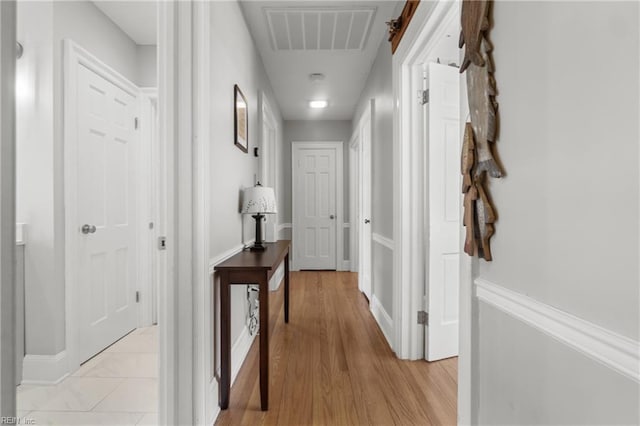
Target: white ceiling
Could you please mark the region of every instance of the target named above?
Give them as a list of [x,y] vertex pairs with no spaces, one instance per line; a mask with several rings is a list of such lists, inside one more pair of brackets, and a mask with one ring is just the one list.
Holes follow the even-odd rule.
[[148,0],[144,1],[113,1],[103,0],[92,2],[119,27],[138,45],[157,45],[157,33],[156,29],[157,21],[157,2]]
[[[392,18],[400,1],[315,1],[311,0],[287,1],[255,1],[241,0],[241,6],[250,31],[260,53],[285,120],[336,120],[351,119],[382,39],[386,45],[387,27],[384,23]],[[330,105],[325,109],[313,110],[308,107],[308,101],[314,99],[327,99]],[[313,82],[308,78],[310,73],[321,73],[325,75],[325,80]]]

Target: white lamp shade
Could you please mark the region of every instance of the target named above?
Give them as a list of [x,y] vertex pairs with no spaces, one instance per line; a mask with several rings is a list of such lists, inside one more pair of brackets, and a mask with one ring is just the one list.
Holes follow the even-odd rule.
[[243,200],[241,213],[246,214],[256,213],[269,214],[273,214],[277,213],[276,201],[273,188],[260,186],[249,187],[243,190]]

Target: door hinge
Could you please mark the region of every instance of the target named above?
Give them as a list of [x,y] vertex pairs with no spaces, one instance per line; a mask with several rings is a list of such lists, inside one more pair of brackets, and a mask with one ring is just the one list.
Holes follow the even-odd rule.
[[136,303],[139,303],[140,301],[140,292],[138,291],[136,291],[135,297]]
[[428,312],[422,311],[418,311],[417,316],[417,322],[418,324],[428,326],[429,324],[429,316]]
[[136,117],[134,119],[134,129],[136,129],[137,130],[139,126],[139,119],[140,118]]
[[420,104],[423,105],[427,104],[429,101],[429,97],[430,97],[429,93],[429,89],[425,89],[427,90],[423,90],[419,91],[418,95]]

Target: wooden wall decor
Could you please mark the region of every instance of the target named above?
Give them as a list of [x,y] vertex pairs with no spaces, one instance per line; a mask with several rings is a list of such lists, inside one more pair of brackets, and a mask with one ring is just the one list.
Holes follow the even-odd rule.
[[461,15],[461,31],[459,47],[465,47],[464,58],[459,72],[466,72],[467,89],[471,123],[466,123],[464,135],[461,168],[463,179],[462,190],[464,194],[464,224],[466,231],[464,251],[471,256],[477,256],[488,261],[492,260],[490,245],[490,239],[494,232],[494,223],[497,218],[487,190],[487,179],[492,178],[499,178],[503,176],[503,171],[493,156],[492,145],[496,140],[498,115],[497,111],[498,105],[495,99],[497,93],[491,56],[492,47],[487,37],[487,33],[490,28],[489,15],[492,0],[463,0]]
[[391,44],[392,55],[395,52],[417,8],[420,0],[407,0],[401,14],[397,19],[393,19],[385,23],[388,25],[389,33],[389,38],[388,40]]

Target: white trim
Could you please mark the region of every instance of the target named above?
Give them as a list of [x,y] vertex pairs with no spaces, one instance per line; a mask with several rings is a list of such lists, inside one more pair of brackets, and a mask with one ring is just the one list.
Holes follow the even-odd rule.
[[14,295],[15,285],[15,207],[16,151],[15,110],[16,20],[16,1],[0,1],[0,166],[0,323],[0,334],[2,338],[0,345],[0,416],[15,416],[16,411],[15,372],[15,316],[16,312]]
[[529,297],[483,279],[475,279],[477,298],[482,301],[495,307],[507,314],[522,321],[555,339],[565,344],[636,382],[640,383],[640,342],[631,339]]
[[[296,195],[294,190],[295,176],[295,155],[296,151],[302,148],[313,149],[328,149],[332,148],[336,150],[336,213],[335,211],[336,221],[342,220],[344,216],[344,208],[343,204],[344,200],[344,169],[343,165],[344,158],[343,141],[292,141],[291,146],[292,153],[291,158],[292,176],[291,187],[292,209],[292,221],[295,225],[296,211],[296,205],[295,201]],[[335,262],[336,266],[336,270],[340,271],[343,265],[344,255],[344,230],[342,226],[336,225],[336,257]],[[292,226],[292,238],[294,249],[291,258],[291,270],[295,271],[299,269],[295,253],[295,227]]]
[[344,260],[343,263],[343,271],[347,271],[354,272],[352,271],[351,270],[351,261],[349,260]]
[[[233,344],[231,350],[231,375],[230,386],[234,386],[233,385],[253,343],[255,338],[258,334],[251,335],[251,334],[247,326],[245,325],[236,341]],[[220,367],[218,366],[216,373],[218,378],[220,375]],[[217,403],[214,405],[219,408]],[[216,382],[216,388],[217,386],[217,380]]]
[[290,223],[282,223],[280,224],[279,224],[277,229],[279,233],[280,232],[285,229],[290,229],[292,228],[292,224]]
[[281,262],[274,272],[269,282],[269,290],[272,291],[277,291],[279,288],[281,284],[284,279],[284,262]]
[[[191,165],[181,164],[180,159],[192,157],[191,135],[182,129],[191,123],[190,79],[191,24],[188,20],[191,13],[190,4],[173,1],[158,1],[158,89],[159,97],[158,112],[160,152],[167,171],[160,184],[166,215],[159,220],[158,229],[167,239],[167,248],[159,257],[160,267],[165,270],[159,283],[159,306],[158,310],[159,334],[159,425],[168,425],[184,423],[193,424],[191,417],[194,410],[194,402],[191,397],[193,386],[192,328],[189,319],[193,316],[194,306],[191,290],[192,279],[184,273],[185,268],[194,268],[193,261],[185,241],[191,242],[191,216],[188,211],[192,206],[187,201],[191,195]],[[181,398],[181,393],[186,394],[188,402]],[[185,254],[180,257],[184,248]]]
[[395,245],[393,240],[376,233],[372,233],[372,240],[377,243],[387,248],[392,251],[396,250],[395,249]]
[[[158,276],[154,272],[157,254],[155,224],[156,220],[155,203],[156,193],[154,174],[159,173],[164,173],[164,170],[158,170],[154,168],[153,159],[153,149],[157,146],[158,132],[154,126],[158,123],[154,115],[154,102],[157,115],[158,90],[154,88],[139,89],[139,136],[138,177],[137,216],[136,221],[139,231],[137,241],[138,263],[138,288],[141,296],[138,308],[138,327],[151,326],[154,322],[154,311],[157,307],[157,299],[154,295],[153,287],[153,281]],[[149,223],[154,223],[154,229],[149,229]]]
[[[369,299],[373,294],[373,247],[372,240],[367,241],[367,237],[372,238],[373,232],[370,224],[368,227],[372,232],[364,232],[365,228],[364,219],[371,219],[373,211],[372,169],[373,153],[373,115],[375,99],[370,99],[366,104],[365,109],[358,119],[349,144],[351,149],[349,153],[354,153],[350,167],[350,190],[354,193],[350,196],[352,209],[356,211],[350,214],[356,225],[355,233],[356,238],[350,248],[354,249],[355,256],[350,256],[354,261],[358,275],[358,288]],[[363,259],[368,259],[369,271],[362,273],[365,269]],[[369,151],[368,164],[364,162],[365,149]],[[368,207],[364,209],[365,194],[368,198]],[[366,288],[366,276],[370,279]],[[369,251],[364,250],[366,241]],[[369,173],[365,177],[365,171]],[[368,126],[364,125],[368,121]]]
[[193,345],[194,349],[193,394],[193,425],[212,425],[219,411],[218,405],[206,402],[218,400],[218,389],[214,373],[215,352],[214,327],[215,309],[214,305],[215,293],[210,270],[210,198],[209,193],[211,177],[210,162],[211,69],[211,53],[209,41],[211,36],[211,2],[193,2],[193,48],[194,52],[193,67],[194,92],[192,101],[194,109],[193,120],[193,150],[195,154],[193,158],[194,173],[193,178],[193,210],[194,298]]
[[[264,91],[259,91],[258,96],[258,130],[259,148],[258,152],[259,176],[258,180],[264,185],[274,189],[275,195],[278,200],[282,198],[282,194],[280,194],[278,180],[278,169],[279,163],[277,154],[279,149],[279,136],[281,132],[275,115],[273,105]],[[278,240],[278,235],[277,215],[267,215],[264,225],[265,233],[265,241],[270,242]],[[272,128],[274,133],[273,143],[269,144],[267,139],[265,139],[265,129],[269,127]]]
[[[419,252],[423,244],[419,225],[424,222],[422,217],[415,216],[424,206],[421,181],[417,181],[425,168],[415,169],[415,158],[422,148],[423,137],[414,117],[416,84],[414,68],[426,59],[432,48],[452,19],[459,19],[459,2],[420,2],[397,50],[392,59],[394,118],[394,158],[393,162],[394,224],[393,303],[395,315],[395,342],[394,349],[399,358],[420,358],[424,348],[422,344],[424,334],[423,329],[415,323],[413,315],[421,306],[425,290],[418,287],[424,287],[424,253]],[[473,259],[466,256],[460,255],[460,294],[458,388],[458,423],[470,425],[472,408],[471,387],[472,314],[475,306],[473,300]],[[461,125],[466,121],[466,114],[462,111],[466,102],[461,102]],[[460,83],[466,83],[462,75]],[[461,239],[461,253],[463,244]]]
[[371,298],[370,309],[373,316],[377,322],[387,341],[390,347],[392,347],[394,327],[393,326],[393,321],[390,315],[386,311],[381,303],[378,299],[374,293]]
[[21,384],[42,385],[51,385],[58,384],[69,375],[67,353],[65,350],[55,355],[25,355],[23,365],[23,374]]
[[[78,218],[77,214],[78,204],[77,194],[78,172],[78,134],[77,130],[78,116],[77,86],[78,78],[78,66],[82,65],[127,93],[137,100],[139,96],[139,89],[130,81],[70,39],[64,39],[64,67],[63,71],[64,83],[63,93],[64,103],[63,110],[64,130],[64,185],[65,213],[65,318],[66,348],[68,363],[68,373],[77,370],[80,366],[80,340],[82,319],[79,308],[78,265]],[[135,225],[136,241],[139,240],[138,229]],[[138,146],[134,155],[138,155]],[[136,212],[136,223],[138,218]]]
[[228,259],[243,250],[244,246],[243,244],[239,244],[221,253],[210,259],[208,268],[209,274],[213,274],[215,266],[220,263]]
[[16,245],[21,246],[19,245],[24,245],[26,244],[27,236],[27,225],[22,223],[17,223],[16,225],[15,236]]

